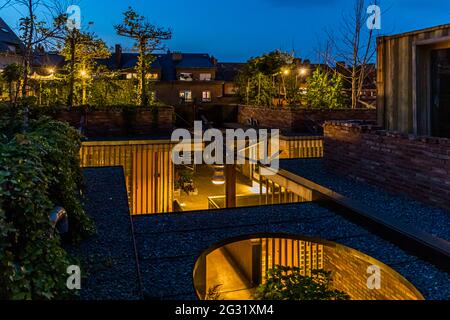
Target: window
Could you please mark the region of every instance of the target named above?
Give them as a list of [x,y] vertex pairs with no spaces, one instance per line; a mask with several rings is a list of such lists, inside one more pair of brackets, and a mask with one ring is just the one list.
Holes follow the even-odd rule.
[[202,101],[205,102],[210,102],[211,100],[211,91],[203,91],[202,94]]
[[211,74],[209,73],[201,73],[200,76],[200,81],[210,81],[211,79]]
[[158,73],[150,73],[146,75],[147,79],[152,80],[157,80],[159,78]]
[[191,73],[180,73],[179,76],[179,80],[184,81],[192,81],[193,79],[193,74]]
[[189,102],[192,101],[192,91],[188,90],[182,90],[181,92],[180,90],[179,96],[181,100],[185,102]]

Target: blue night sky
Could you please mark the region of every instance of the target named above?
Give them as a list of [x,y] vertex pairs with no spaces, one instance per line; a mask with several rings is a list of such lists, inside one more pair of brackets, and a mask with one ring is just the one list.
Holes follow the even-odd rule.
[[[160,26],[171,27],[173,31],[173,39],[166,44],[173,51],[210,53],[222,61],[234,62],[245,61],[249,58],[276,49],[290,51],[294,48],[297,56],[314,60],[318,41],[325,39],[324,32],[325,28],[338,29],[343,12],[351,10],[353,0],[229,0],[225,1],[187,0],[133,0],[80,0],[76,2],[82,9],[83,22],[94,21],[93,31],[107,42],[110,47],[119,42],[126,48],[130,48],[131,44],[126,38],[117,37],[112,26],[121,21],[121,14],[130,5],[148,18],[150,22]],[[382,16],[382,34],[393,34],[442,24],[450,23],[450,0],[381,0]],[[1,10],[0,15],[16,30],[20,14],[12,8]]]

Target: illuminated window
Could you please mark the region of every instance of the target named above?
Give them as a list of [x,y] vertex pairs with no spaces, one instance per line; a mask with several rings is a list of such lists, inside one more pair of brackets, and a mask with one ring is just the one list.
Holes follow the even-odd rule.
[[158,73],[151,73],[147,74],[147,79],[153,80],[157,80],[159,77],[158,78]]
[[179,76],[179,80],[184,81],[192,81],[193,79],[193,74],[191,73],[180,73]]
[[201,73],[200,76],[200,81],[210,81],[211,79],[212,78],[210,73]]
[[188,90],[184,90],[180,91],[179,95],[180,99],[186,102],[192,101],[192,91]]
[[203,91],[202,94],[202,100],[203,102],[207,102],[211,101],[211,91]]

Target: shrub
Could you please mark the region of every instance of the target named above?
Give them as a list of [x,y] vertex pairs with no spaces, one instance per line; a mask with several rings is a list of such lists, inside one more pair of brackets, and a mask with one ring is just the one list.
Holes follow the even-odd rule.
[[[49,214],[56,204],[65,207],[68,212],[72,241],[93,232],[93,225],[84,213],[79,200],[81,177],[78,165],[78,152],[80,137],[75,130],[60,122],[42,119],[30,122],[27,132],[2,132],[0,145],[0,299],[60,299],[68,297],[70,293],[66,287],[66,268],[73,263],[61,245],[59,236],[52,236]],[[15,123],[10,118],[8,122]]]
[[266,282],[257,288],[255,295],[255,300],[349,300],[350,298],[346,293],[331,288],[331,272],[320,270],[315,270],[311,272],[311,276],[302,275],[302,269],[294,267],[276,266],[267,272]]
[[326,72],[319,68],[314,72],[312,76],[307,79],[308,88],[305,96],[308,107],[315,108],[322,108],[337,109],[346,107],[346,98],[344,92],[344,87],[342,78],[339,74],[334,74],[331,76]]

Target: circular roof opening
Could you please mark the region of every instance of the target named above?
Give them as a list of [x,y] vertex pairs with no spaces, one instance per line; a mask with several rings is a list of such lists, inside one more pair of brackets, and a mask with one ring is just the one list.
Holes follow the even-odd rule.
[[200,300],[424,300],[422,294],[409,282],[397,272],[383,263],[365,254],[345,246],[333,242],[285,236],[281,237],[268,235],[265,237],[248,237],[225,242],[209,249],[197,259],[193,273],[194,287]]

